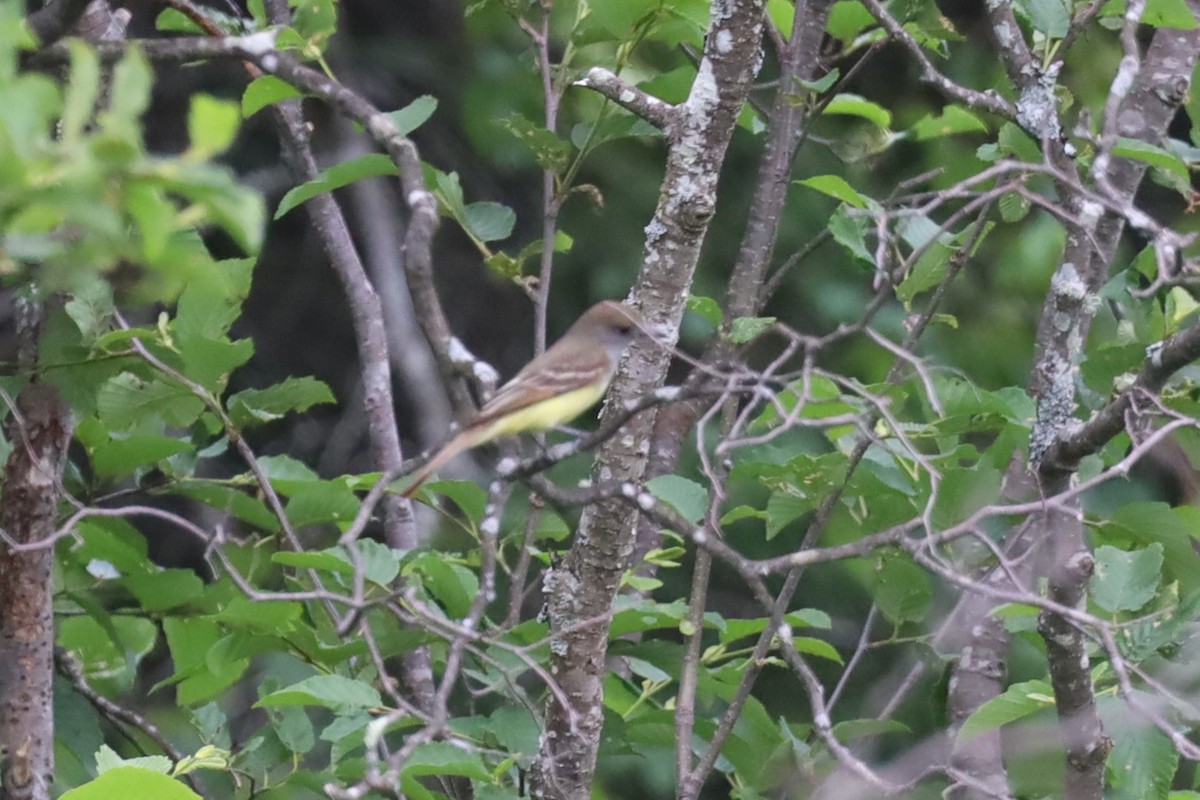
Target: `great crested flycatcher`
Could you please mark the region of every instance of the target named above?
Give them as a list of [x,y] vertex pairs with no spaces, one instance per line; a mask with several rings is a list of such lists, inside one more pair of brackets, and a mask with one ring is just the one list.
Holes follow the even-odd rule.
[[595,305],[582,315],[555,344],[530,362],[488,400],[462,430],[439,449],[416,474],[402,496],[411,496],[429,476],[461,452],[503,436],[529,431],[547,430],[572,420],[603,397],[614,375],[623,352],[641,326],[640,317],[630,306],[614,301],[604,301]]

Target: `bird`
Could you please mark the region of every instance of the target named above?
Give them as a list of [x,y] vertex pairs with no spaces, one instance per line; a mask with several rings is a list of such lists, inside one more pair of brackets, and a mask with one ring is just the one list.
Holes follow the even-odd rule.
[[643,326],[639,314],[627,304],[609,300],[593,305],[546,351],[532,360],[494,394],[464,426],[462,430],[442,446],[418,471],[402,495],[410,498],[430,476],[460,453],[505,435],[548,430],[572,420],[599,401],[607,391],[624,350]]

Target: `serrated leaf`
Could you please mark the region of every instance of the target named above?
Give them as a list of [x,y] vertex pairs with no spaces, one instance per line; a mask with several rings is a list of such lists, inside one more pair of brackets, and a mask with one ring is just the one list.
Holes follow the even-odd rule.
[[360,502],[356,495],[341,481],[314,481],[293,490],[286,506],[287,516],[294,526],[299,527],[310,524],[331,523],[347,525],[353,522],[359,510]]
[[1166,796],[1179,763],[1179,755],[1169,737],[1152,725],[1139,719],[1137,715],[1127,714],[1126,718],[1112,727],[1106,719],[1106,731],[1112,735],[1114,745],[1105,762],[1105,772],[1110,784],[1121,791],[1121,797],[1142,798],[1161,798]]
[[103,334],[107,332],[111,324],[115,309],[111,284],[95,276],[90,276],[82,280],[73,293],[71,298],[65,305],[64,309],[79,329],[82,343],[90,347]]
[[695,524],[702,520],[706,512],[708,501],[707,492],[704,487],[694,481],[675,475],[663,475],[652,479],[646,483],[646,487],[657,499],[673,508],[690,523]]
[[329,387],[323,382],[311,377],[290,377],[275,385],[261,390],[245,390],[230,397],[228,403],[229,413],[235,424],[240,427],[279,419],[291,412],[302,413],[314,405],[335,403],[335,399]]
[[733,320],[731,326],[730,341],[736,344],[743,344],[754,340],[767,331],[778,321],[776,317],[740,317]]
[[92,466],[98,476],[105,477],[114,477],[132,474],[137,468],[156,463],[173,455],[185,452],[190,452],[194,449],[190,442],[165,436],[149,435],[136,435],[125,438],[114,438],[99,444],[91,452]]
[[429,552],[420,555],[407,564],[405,569],[406,575],[410,571],[421,575],[423,584],[432,596],[436,598],[452,619],[463,619],[469,612],[472,603],[479,590],[478,578],[475,573],[459,565],[450,563],[442,554]]
[[983,734],[996,730],[1002,726],[1018,720],[1042,710],[1054,707],[1054,690],[1047,682],[1035,680],[1011,685],[1002,694],[987,701],[968,717],[959,730],[957,736],[958,742],[965,743]]
[[1035,29],[1053,39],[1061,39],[1066,35],[1070,25],[1070,11],[1062,0],[1021,0],[1019,7],[1023,7]]
[[796,495],[786,491],[773,492],[769,499],[766,508],[766,539],[771,540],[785,527],[798,518],[812,510],[812,503],[808,498]]
[[447,742],[429,742],[417,746],[405,763],[403,773],[407,776],[442,775],[455,775],[482,781],[489,781],[491,776],[477,753]]
[[1147,0],[1141,22],[1159,28],[1169,28],[1185,30],[1193,30],[1198,26],[1195,16],[1188,6],[1185,0]]
[[1017,222],[1026,217],[1031,207],[1029,199],[1023,193],[1011,191],[1001,195],[998,202],[1000,213],[1003,220],[1010,223]]
[[1040,148],[1036,142],[1017,125],[1011,122],[1007,122],[1002,125],[998,134],[997,148],[1000,154],[1014,156],[1023,161],[1030,162],[1040,162],[1041,158]]
[[159,800],[201,800],[200,796],[180,781],[155,771],[136,766],[119,766],[105,772],[93,780],[62,795],[60,800],[119,800],[123,798],[155,798]]
[[101,387],[97,399],[98,414],[111,430],[122,430],[144,422],[149,418],[159,417],[171,424],[183,427],[192,424],[204,409],[203,402],[192,394],[188,388],[156,379],[148,382],[126,371],[112,378]]
[[[503,119],[500,124],[522,143],[531,150],[538,165],[545,171],[560,172],[568,166],[571,148],[569,143],[563,140],[555,133],[518,114],[514,114]],[[630,120],[625,117],[613,117],[602,133],[610,139],[614,138],[607,129],[616,123],[622,123],[627,133]],[[596,132],[589,130],[592,135],[590,146],[598,144]]]
[[828,228],[833,238],[857,259],[873,267],[874,263],[874,257],[868,250],[866,246],[865,231],[867,220],[861,216],[851,217],[847,212],[844,205],[836,209],[829,219]]
[[311,677],[262,697],[254,706],[265,708],[289,706],[321,706],[342,713],[353,710],[375,708],[383,705],[378,690],[368,684],[338,675],[319,675]]
[[932,600],[932,594],[927,573],[905,555],[896,553],[879,556],[874,574],[873,589],[875,600],[883,614],[895,624],[923,621],[928,613]]
[[1163,562],[1163,546],[1157,542],[1145,548],[1129,552],[1105,545],[1097,548],[1095,558],[1095,571],[1091,580],[1091,597],[1097,605],[1110,612],[1133,611],[1142,607],[1154,596],[1160,579]]
[[146,612],[155,613],[166,611],[186,604],[199,597],[204,589],[204,584],[192,571],[181,569],[171,569],[158,572],[127,576],[122,582],[138,600],[141,606]]
[[859,719],[846,721],[835,724],[832,731],[837,739],[844,743],[861,738],[873,737],[889,733],[910,733],[910,728],[903,723],[892,719]]

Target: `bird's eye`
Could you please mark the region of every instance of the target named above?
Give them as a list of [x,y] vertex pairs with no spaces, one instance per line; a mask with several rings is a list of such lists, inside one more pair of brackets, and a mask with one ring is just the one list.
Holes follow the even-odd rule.
[[617,325],[617,330],[620,334],[625,335],[630,333],[632,329],[632,325]]

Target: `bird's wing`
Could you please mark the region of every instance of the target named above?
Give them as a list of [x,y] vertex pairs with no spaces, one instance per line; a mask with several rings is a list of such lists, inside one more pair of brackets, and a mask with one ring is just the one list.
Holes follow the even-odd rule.
[[614,366],[606,352],[598,348],[591,354],[575,353],[566,361],[555,359],[557,365],[547,369],[543,368],[545,356],[534,360],[503,386],[483,406],[468,427],[476,427],[540,402],[590,385],[611,375]]

